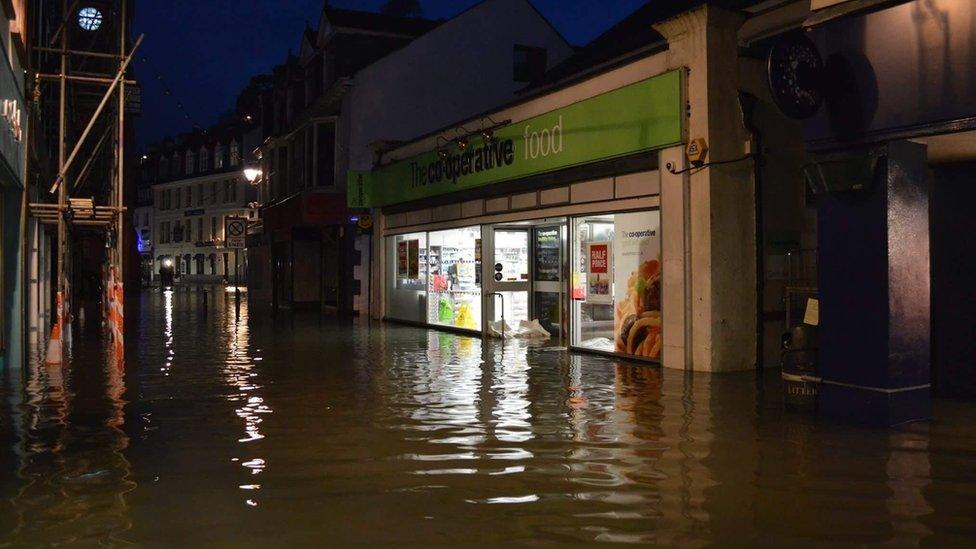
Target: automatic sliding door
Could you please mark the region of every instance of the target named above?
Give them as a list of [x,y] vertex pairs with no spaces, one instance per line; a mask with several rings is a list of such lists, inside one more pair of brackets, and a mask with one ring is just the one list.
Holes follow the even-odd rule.
[[504,319],[511,326],[517,326],[519,322],[529,320],[529,291],[530,287],[529,254],[529,229],[516,228],[512,229],[506,228],[493,230],[493,270],[491,284],[493,295],[488,298],[492,301],[493,321]]

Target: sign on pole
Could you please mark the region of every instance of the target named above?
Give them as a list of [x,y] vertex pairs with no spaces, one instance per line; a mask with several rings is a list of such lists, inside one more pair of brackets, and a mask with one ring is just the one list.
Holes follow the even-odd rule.
[[247,225],[247,219],[240,217],[225,217],[225,230],[224,247],[229,248],[242,249],[246,247],[245,245]]

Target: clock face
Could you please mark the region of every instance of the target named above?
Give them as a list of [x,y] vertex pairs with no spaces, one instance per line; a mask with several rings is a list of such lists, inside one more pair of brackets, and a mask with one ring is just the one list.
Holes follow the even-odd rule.
[[78,23],[81,28],[88,31],[94,31],[101,27],[103,17],[102,13],[97,9],[93,7],[85,7],[78,11]]
[[804,119],[813,116],[823,103],[823,94],[821,88],[821,79],[823,72],[823,62],[814,44],[805,35],[798,34],[783,38],[773,46],[768,59],[768,79],[773,98],[777,106],[786,116],[796,119]]

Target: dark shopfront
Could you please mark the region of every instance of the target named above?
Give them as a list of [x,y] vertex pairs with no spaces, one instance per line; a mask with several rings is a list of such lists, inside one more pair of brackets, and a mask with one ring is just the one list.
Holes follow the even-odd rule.
[[972,336],[976,331],[976,259],[971,236],[976,228],[971,212],[972,182],[976,172],[976,49],[972,45],[976,2],[917,0],[867,13],[853,13],[830,20],[811,19],[809,34],[823,60],[824,106],[805,123],[804,136],[812,161],[805,170],[818,197],[818,262],[820,300],[821,410],[829,416],[888,424],[929,417],[929,393],[976,397],[976,350]]
[[355,312],[355,297],[359,292],[359,284],[356,279],[360,257],[356,250],[356,241],[361,233],[344,202],[344,197],[325,193],[304,193],[268,207],[263,211],[263,227],[261,233],[248,235],[249,264],[249,297],[254,303],[280,309],[313,310],[349,315]]

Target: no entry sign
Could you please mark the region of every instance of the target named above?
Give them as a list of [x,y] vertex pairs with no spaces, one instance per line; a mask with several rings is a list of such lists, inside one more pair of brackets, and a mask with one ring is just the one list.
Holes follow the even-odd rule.
[[225,235],[224,244],[226,248],[245,248],[247,222],[247,218],[235,217],[227,217],[225,220]]

